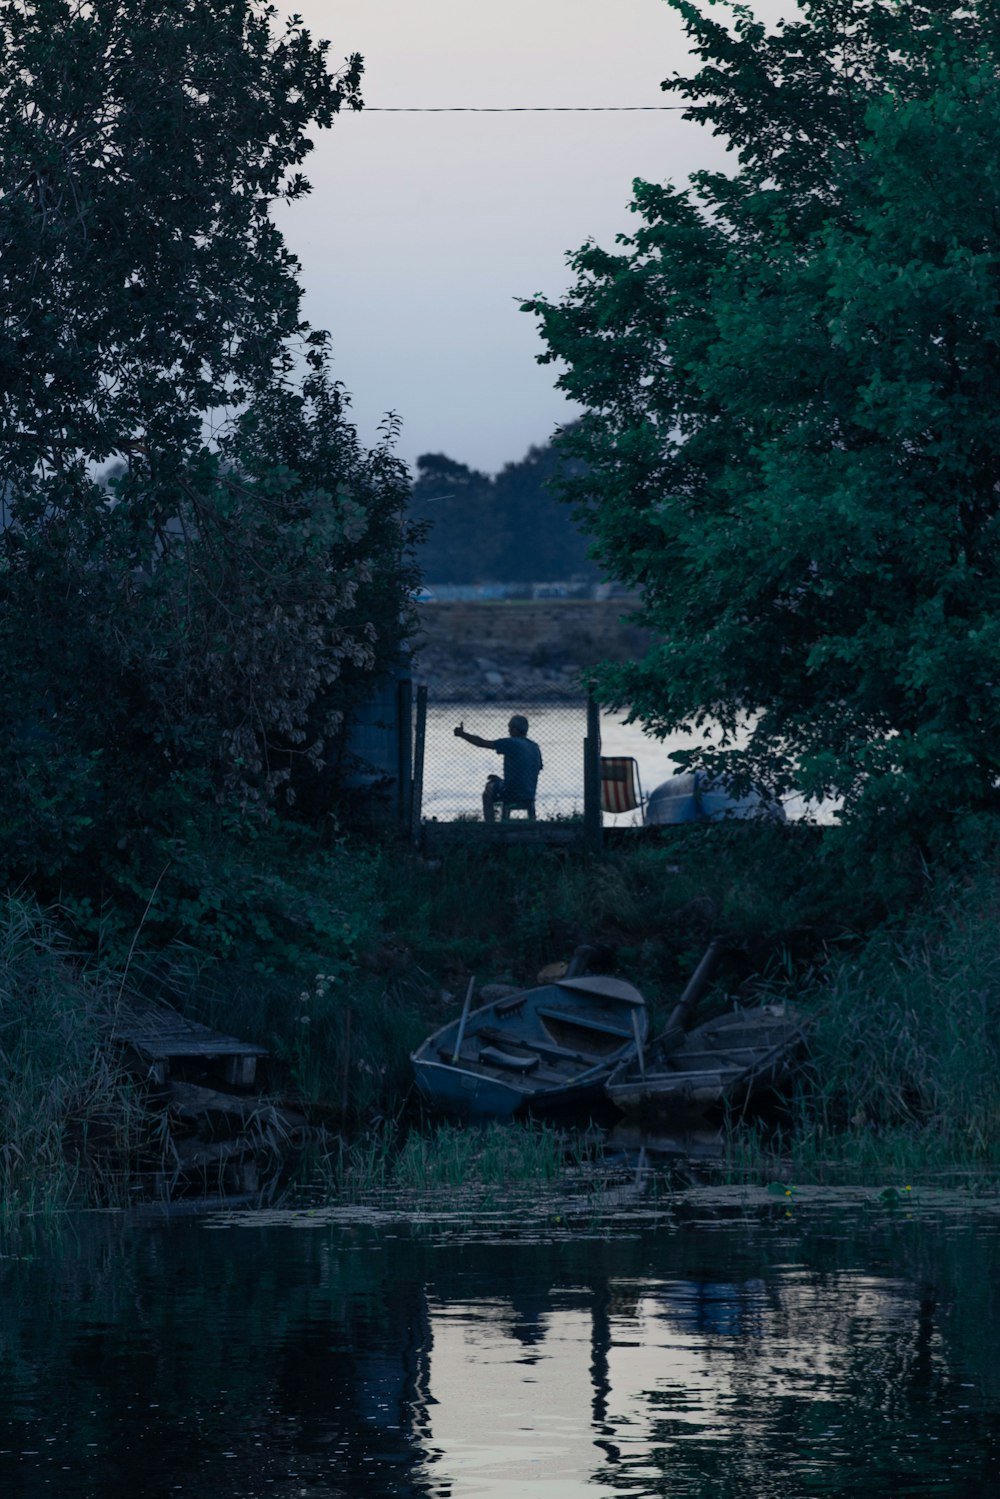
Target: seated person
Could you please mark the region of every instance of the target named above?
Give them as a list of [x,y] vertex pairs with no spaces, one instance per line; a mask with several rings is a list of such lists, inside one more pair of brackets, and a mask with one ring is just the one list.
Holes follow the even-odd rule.
[[532,814],[538,776],[544,765],[538,744],[527,737],[528,719],[522,715],[513,715],[508,724],[509,737],[492,740],[488,740],[466,732],[462,723],[454,729],[454,735],[475,746],[492,750],[503,756],[503,776],[489,775],[483,794],[483,812],[485,822],[495,821],[497,803],[528,803]]

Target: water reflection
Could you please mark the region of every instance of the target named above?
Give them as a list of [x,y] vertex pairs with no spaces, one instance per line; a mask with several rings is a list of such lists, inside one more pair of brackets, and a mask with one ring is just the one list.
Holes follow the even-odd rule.
[[297,1495],[606,1499],[610,1496],[977,1494],[991,1492],[1000,1459],[1000,1376],[991,1349],[1000,1326],[995,1286],[1000,1235],[995,1219],[920,1220],[829,1211],[789,1220],[779,1206],[723,1222],[676,1211],[655,1231],[627,1225],[578,1235],[551,1220],[515,1241],[496,1229],[445,1235],[430,1226],[322,1223],[304,1214],[285,1224],[248,1215],[241,1226],[186,1224],[141,1228],[95,1218],[47,1248],[10,1244],[0,1263],[0,1493],[11,1498],[186,1494],[196,1499]]
[[[972,1493],[990,1471],[990,1457],[969,1453],[978,1429],[970,1397],[956,1399],[941,1338],[934,1328],[934,1299],[864,1274],[837,1275],[818,1284],[802,1267],[790,1265],[776,1278],[728,1282],[610,1281],[593,1292],[589,1308],[554,1308],[545,1315],[530,1359],[505,1340],[503,1313],[485,1323],[467,1306],[432,1309],[435,1348],[430,1385],[438,1400],[429,1425],[451,1493],[502,1496],[517,1489],[545,1495],[749,1493]],[[996,1456],[995,1412],[989,1446]],[[927,1429],[925,1418],[939,1418],[939,1430]],[[590,1404],[589,1431],[580,1419]]]

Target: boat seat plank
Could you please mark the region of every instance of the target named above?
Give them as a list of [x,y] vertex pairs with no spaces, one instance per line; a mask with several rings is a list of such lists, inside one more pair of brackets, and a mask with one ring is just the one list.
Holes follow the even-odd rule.
[[479,1061],[505,1069],[522,1073],[527,1073],[536,1070],[540,1063],[540,1057],[536,1054],[532,1055],[518,1054],[502,1050],[494,1046],[488,1045],[481,1048],[479,1054]]
[[598,1056],[562,1047],[554,1043],[537,1041],[532,1043],[540,1054],[580,1064],[590,1065],[604,1059]]
[[480,1027],[470,1039],[483,1040],[502,1048],[509,1044],[519,1045],[543,1055],[589,1064],[596,1060],[603,1060],[578,1050],[560,1046],[556,1043],[533,1037],[527,1039],[510,1037],[492,1027]]
[[632,1032],[610,1022],[601,1020],[584,1012],[577,1012],[539,1006],[536,1013],[541,1017],[583,1029],[619,1037],[623,1040],[632,1040]]
[[763,1048],[759,1046],[741,1047],[734,1047],[726,1046],[715,1049],[691,1050],[680,1048],[674,1055],[675,1062],[682,1063],[689,1059],[700,1059],[704,1057],[715,1057],[722,1061],[729,1057],[758,1056],[768,1054],[772,1048]]
[[[527,1096],[532,1096],[546,1086],[564,1084],[572,1074],[538,1060],[539,1065],[529,1072],[517,1071],[490,1061],[479,1054],[462,1054],[457,1065],[463,1070],[490,1079],[515,1084],[519,1080],[523,1080]],[[452,1057],[450,1052],[442,1053],[441,1060],[451,1065]]]
[[[710,1077],[723,1078],[739,1075],[747,1069],[741,1065],[728,1067],[723,1064],[717,1067],[692,1069],[679,1069],[666,1072],[647,1072],[644,1076],[644,1084],[661,1083],[681,1083],[694,1079]],[[635,1081],[630,1077],[629,1084]]]
[[[543,1077],[553,1080],[564,1080],[568,1071],[567,1062],[590,1061],[589,1057],[581,1060],[575,1053],[566,1053],[546,1062],[546,1048],[539,1047],[534,1056],[505,1050],[502,1045],[495,1047],[480,1045],[481,1033],[466,1039],[456,1065],[474,1071],[482,1069],[491,1073],[505,1064],[490,1059],[499,1055],[509,1056],[519,1064],[516,1068],[507,1066],[506,1070],[530,1071],[532,1083],[539,1083]],[[453,1064],[453,1051],[450,1046],[438,1048],[438,1059],[448,1064]],[[522,1058],[528,1066],[521,1067]]]

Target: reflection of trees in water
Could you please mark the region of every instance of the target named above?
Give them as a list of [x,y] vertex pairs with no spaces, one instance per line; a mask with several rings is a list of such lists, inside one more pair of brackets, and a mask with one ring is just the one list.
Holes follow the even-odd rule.
[[889,1494],[934,1491],[970,1495],[988,1492],[1000,1452],[1000,1420],[996,1410],[961,1413],[958,1377],[947,1364],[947,1348],[936,1324],[937,1302],[933,1287],[852,1272],[818,1274],[803,1266],[777,1280],[719,1283],[708,1280],[648,1288],[639,1312],[645,1341],[664,1351],[664,1368],[655,1383],[635,1394],[631,1419],[640,1423],[615,1451],[626,1465],[612,1483],[629,1491],[640,1448],[647,1493],[769,1496],[794,1492]]
[[890,1493],[922,1480],[954,1495],[989,1492],[1000,1449],[1000,1377],[991,1347],[997,1333],[997,1233],[913,1223],[904,1230],[843,1227],[836,1238],[777,1224],[747,1224],[725,1233],[682,1227],[658,1237],[522,1245],[471,1243],[439,1247],[419,1236],[284,1228],[208,1230],[197,1224],[145,1231],[96,1220],[27,1259],[0,1259],[0,1449],[0,1491],[14,1499],[55,1491],[67,1499],[108,1491],[223,1499],[264,1492],[291,1495],[305,1484],[325,1493],[428,1496],[441,1492],[426,1412],[433,1393],[431,1307],[473,1309],[464,1331],[511,1338],[520,1362],[542,1362],[562,1311],[589,1318],[590,1409],[578,1413],[594,1444],[593,1481],[625,1492],[762,1496],[802,1491]]
[[[386,1256],[358,1254],[317,1234],[272,1231],[262,1239],[238,1230],[211,1235],[199,1227],[176,1227],[164,1233],[137,1234],[134,1243],[95,1243],[91,1234],[59,1263],[60,1277],[21,1265],[16,1303],[5,1275],[0,1353],[0,1386],[30,1392],[16,1413],[0,1399],[1,1493],[17,1496],[11,1457],[48,1441],[38,1492],[51,1466],[59,1474],[60,1494],[140,1493],[147,1499],[178,1493],[222,1499],[259,1492],[299,1494],[303,1480],[344,1485],[342,1493],[396,1494],[419,1449],[426,1405],[430,1331],[420,1279],[389,1272]],[[407,1476],[405,1493],[427,1493],[425,1482]]]

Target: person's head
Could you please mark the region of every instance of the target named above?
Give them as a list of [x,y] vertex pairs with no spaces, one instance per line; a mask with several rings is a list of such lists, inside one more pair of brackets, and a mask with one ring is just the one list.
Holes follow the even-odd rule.
[[513,715],[509,721],[508,728],[510,735],[514,737],[526,737],[528,732],[528,719],[522,715]]

